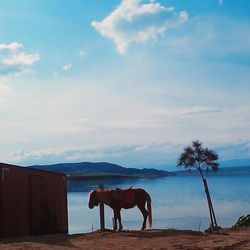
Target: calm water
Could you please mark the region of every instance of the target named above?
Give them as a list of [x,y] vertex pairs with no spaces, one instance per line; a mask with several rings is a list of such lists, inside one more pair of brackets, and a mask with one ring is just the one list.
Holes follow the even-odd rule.
[[[203,185],[199,176],[172,176],[154,179],[124,180],[106,180],[104,184],[106,188],[127,188],[131,186],[144,188],[151,196],[152,200],[153,218],[153,228],[168,228],[201,230],[206,229],[209,225],[208,210]],[[226,176],[218,176],[214,175],[207,178],[215,211],[219,225],[223,227],[228,227],[235,223],[239,216],[249,214],[250,212],[250,175]],[[99,209],[96,207],[91,210],[87,207],[88,201],[88,192],[92,189],[96,188],[100,180],[82,181],[73,181],[69,182],[68,202],[69,222],[69,232],[73,233],[88,232],[99,229]],[[122,218],[124,229],[139,229],[142,222],[142,216],[137,208],[122,210]],[[109,207],[105,206],[105,210],[106,228],[112,228],[112,211]]]

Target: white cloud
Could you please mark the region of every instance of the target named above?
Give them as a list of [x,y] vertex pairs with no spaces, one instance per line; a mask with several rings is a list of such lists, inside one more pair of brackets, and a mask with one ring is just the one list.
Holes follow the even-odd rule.
[[88,56],[89,54],[89,52],[87,51],[81,50],[80,52],[79,50],[79,55],[82,57]]
[[23,48],[23,45],[19,43],[15,42],[8,44],[0,44],[0,50],[8,50],[15,51],[21,48]]
[[194,106],[194,107],[184,109],[178,112],[178,115],[182,116],[183,115],[187,116],[190,115],[208,114],[213,113],[218,113],[222,112],[221,110],[217,108],[209,107]]
[[220,158],[224,160],[239,159],[249,158],[250,156],[250,140],[244,140],[246,141],[241,141],[229,144],[225,144],[216,146],[216,151],[220,152]]
[[3,59],[2,62],[7,65],[31,65],[36,61],[40,59],[39,55],[37,54],[33,54],[17,53],[19,54],[14,54],[8,57]]
[[36,61],[40,60],[40,56],[36,53],[37,54],[28,54],[22,51],[24,47],[23,45],[17,42],[12,42],[14,43],[6,44],[0,44],[0,75],[5,75],[19,73],[24,71],[27,70],[27,67],[33,65]]
[[[43,164],[47,164],[67,162],[82,162],[86,161],[97,162],[102,162],[104,161],[118,164],[123,166],[134,167],[134,166],[141,167],[161,167],[166,166],[174,168],[179,154],[187,144],[183,143],[168,143],[133,144],[127,145],[118,145],[98,147],[80,147],[58,148],[30,150],[25,150],[13,152],[6,157],[8,157],[7,162],[23,165]],[[228,159],[238,159],[249,158],[250,148],[250,140],[238,143],[215,145],[204,142],[205,145],[219,153],[220,161],[224,161]],[[186,141],[188,143],[197,138],[193,137],[190,141]]]
[[[61,149],[32,150],[25,150],[14,152],[9,155],[10,161],[14,163],[23,165],[42,164],[49,164],[63,162],[77,162],[92,161],[96,162],[101,161],[113,162],[122,165],[126,166],[128,163],[127,159],[129,159],[129,164],[132,165],[142,166],[146,163],[148,164],[152,163],[152,159],[149,159],[155,156],[161,162],[166,162],[166,155],[174,159],[176,154],[176,146],[164,144],[156,144],[154,145],[120,145],[101,147],[85,147]],[[139,149],[144,148],[144,151]]]
[[69,70],[72,68],[72,64],[68,63],[70,64],[66,64],[62,66],[62,68],[64,71],[68,71]]
[[161,109],[163,108],[156,109],[155,113],[159,115],[165,115],[175,117],[190,116],[208,114],[221,113],[222,111],[221,109],[214,107],[196,106],[193,106],[189,107],[185,107],[171,108],[167,108]]
[[1,83],[1,77],[0,79],[0,108],[6,107],[8,104],[8,96],[10,89],[8,85],[4,83]]
[[7,103],[8,105],[8,100],[5,98],[0,97],[0,108],[4,107],[4,105],[5,107]]
[[188,20],[188,13],[185,11],[180,12],[176,12],[173,7],[166,7],[154,2],[143,4],[141,0],[123,0],[116,10],[115,10],[108,16],[101,21],[93,21],[92,24],[93,27],[104,36],[108,37],[112,39],[116,45],[117,51],[121,54],[125,54],[128,48],[129,44],[136,42],[140,43],[145,42],[151,39],[156,39],[158,35],[162,35],[167,29],[172,28]]
[[4,91],[5,92],[9,90],[9,86],[3,83],[0,83],[0,93],[1,95]]

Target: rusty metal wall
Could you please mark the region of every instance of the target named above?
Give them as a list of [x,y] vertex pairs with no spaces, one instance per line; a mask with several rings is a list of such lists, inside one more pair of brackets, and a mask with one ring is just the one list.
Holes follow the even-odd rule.
[[12,237],[26,235],[37,235],[57,233],[68,233],[67,203],[67,179],[65,174],[58,173],[16,166],[0,163],[0,233],[0,237]]

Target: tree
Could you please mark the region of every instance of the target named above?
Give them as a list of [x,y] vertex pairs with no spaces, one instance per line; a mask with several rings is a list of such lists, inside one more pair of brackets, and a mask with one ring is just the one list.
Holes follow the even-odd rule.
[[191,145],[185,148],[184,147],[183,153],[181,153],[178,160],[178,165],[176,166],[181,166],[188,169],[192,169],[192,168],[196,169],[199,173],[201,177],[203,182],[207,200],[208,204],[210,219],[211,224],[210,227],[213,231],[214,230],[218,229],[217,221],[215,215],[210,194],[209,191],[207,182],[204,174],[204,170],[206,170],[210,169],[213,171],[217,171],[219,165],[216,161],[218,160],[218,154],[217,154],[213,151],[203,147],[201,142],[198,140],[194,140]]

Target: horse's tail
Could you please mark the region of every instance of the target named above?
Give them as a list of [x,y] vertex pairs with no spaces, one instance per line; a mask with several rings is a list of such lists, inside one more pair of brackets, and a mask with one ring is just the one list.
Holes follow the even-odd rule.
[[147,203],[148,217],[148,222],[149,228],[152,228],[152,211],[151,202],[151,198],[149,194],[147,192]]

